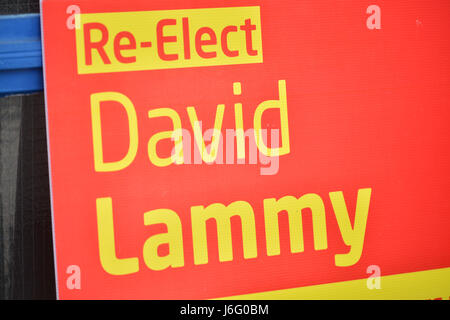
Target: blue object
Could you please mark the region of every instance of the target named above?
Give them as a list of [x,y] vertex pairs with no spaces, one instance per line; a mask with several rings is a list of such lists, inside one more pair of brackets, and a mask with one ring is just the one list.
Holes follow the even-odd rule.
[[12,15],[0,16],[0,96],[11,94],[28,93],[43,90],[42,55],[40,27],[40,18],[39,14],[25,14],[23,15]]

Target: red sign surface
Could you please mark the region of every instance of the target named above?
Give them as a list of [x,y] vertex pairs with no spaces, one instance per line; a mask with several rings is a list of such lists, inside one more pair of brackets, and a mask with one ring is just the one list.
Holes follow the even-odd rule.
[[376,265],[384,276],[450,267],[450,177],[450,59],[450,3],[446,1],[363,1],[175,0],[169,1],[43,0],[42,6],[48,133],[56,263],[59,298],[195,299],[214,298],[339,282],[365,278],[368,266]]

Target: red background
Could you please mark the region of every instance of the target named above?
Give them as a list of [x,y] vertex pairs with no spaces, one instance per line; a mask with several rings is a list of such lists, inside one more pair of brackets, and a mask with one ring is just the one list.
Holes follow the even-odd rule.
[[[59,298],[209,298],[365,278],[367,265],[380,265],[382,276],[450,266],[450,200],[449,80],[450,62],[450,2],[445,0],[365,1],[231,0],[226,2],[217,0],[127,1],[86,1],[44,0],[43,7],[48,124]],[[66,8],[72,4],[79,5],[82,13],[183,9],[231,6],[260,6],[264,63],[256,64],[86,75],[77,75],[74,31],[66,28]],[[250,128],[254,110],[261,101],[278,98],[277,82],[286,79],[291,146],[291,154],[281,157],[279,173],[273,176],[260,176],[259,165],[188,165],[159,168],[152,165],[147,157],[147,141],[154,133],[170,128],[170,122],[147,118],[148,110],[161,107],[171,107],[180,114],[184,128],[190,129],[186,107],[193,104],[204,127],[212,127],[217,104],[226,103],[224,128],[234,128],[233,103],[242,102],[244,106],[244,128]],[[117,91],[129,97],[137,109],[139,129],[139,149],[135,160],[127,169],[112,173],[94,173],[89,94],[103,91]],[[227,204],[237,200],[247,200],[255,210],[258,245],[258,259],[243,260],[240,232],[234,232],[234,258],[232,262],[219,263],[214,228],[210,228],[209,263],[197,267],[193,263],[189,207],[219,202]],[[325,202],[327,216],[328,250],[314,251],[310,215],[304,214],[305,253],[290,254],[286,218],[281,221],[281,256],[266,257],[262,199],[289,195],[298,196],[317,192]],[[150,235],[164,229],[143,226],[143,213],[157,208],[169,208],[179,213],[184,229],[185,267],[156,272],[148,269],[142,260],[142,245]],[[330,191],[343,191],[350,213],[354,213],[357,189],[373,188],[362,257],[356,265],[344,268],[334,266],[334,255],[349,251],[342,240],[328,196]],[[95,198],[113,197],[117,255],[122,258],[138,256],[140,260],[140,272],[124,276],[111,276],[102,269],[98,255]],[[103,114],[106,160],[119,159],[127,147],[126,124],[120,108],[115,113]],[[66,285],[66,267],[73,264],[81,266],[81,290],[67,290]],[[382,30],[368,30],[366,8],[372,4],[380,5]],[[242,83],[243,96],[232,96],[232,84],[235,80]],[[233,221],[233,230],[241,227]]]

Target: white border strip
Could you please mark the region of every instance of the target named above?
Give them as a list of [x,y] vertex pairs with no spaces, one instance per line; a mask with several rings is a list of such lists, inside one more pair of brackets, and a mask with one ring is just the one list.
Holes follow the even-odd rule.
[[47,91],[46,76],[45,50],[44,36],[43,19],[43,10],[42,5],[45,0],[40,0],[40,16],[41,38],[42,55],[43,75],[43,79],[45,103],[46,129],[47,146],[48,164],[49,177],[50,199],[51,208],[52,224],[52,231],[53,249],[54,261],[55,279],[56,295],[56,299],[59,300],[59,295],[58,274],[56,254],[55,229],[53,200],[52,179],[51,163],[50,154],[50,143],[49,134],[48,111]]

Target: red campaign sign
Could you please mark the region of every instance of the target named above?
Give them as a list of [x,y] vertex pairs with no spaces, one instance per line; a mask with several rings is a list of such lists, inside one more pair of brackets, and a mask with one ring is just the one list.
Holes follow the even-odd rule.
[[449,79],[450,69],[450,5],[448,1],[327,1],[212,0],[132,1],[44,0],[41,5],[45,69],[48,133],[58,297],[64,299],[168,299],[192,299],[215,298],[340,282],[365,278],[367,267],[376,265],[384,276],[450,267],[450,201]]

